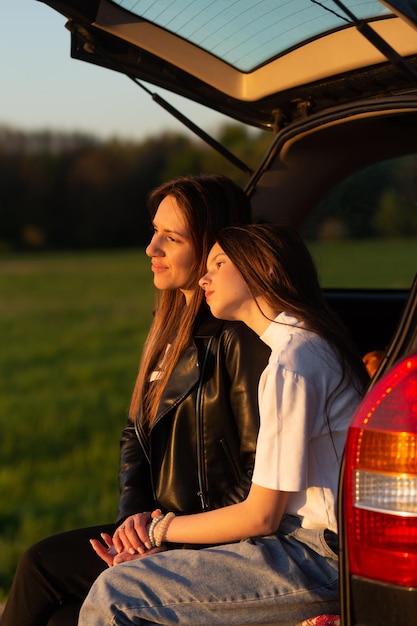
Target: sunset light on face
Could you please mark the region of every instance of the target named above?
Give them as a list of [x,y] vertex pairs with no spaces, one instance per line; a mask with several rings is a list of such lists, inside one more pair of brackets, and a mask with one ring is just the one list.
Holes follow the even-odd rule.
[[244,321],[246,317],[244,312],[247,305],[253,303],[253,299],[240,273],[227,255],[223,251],[219,244],[215,244],[212,249],[208,257],[207,266],[208,271],[199,282],[200,286],[204,289],[207,302],[214,316],[223,319]]
[[160,204],[153,220],[154,232],[152,239],[146,249],[146,254],[152,259],[152,270],[154,274],[154,285],[161,290],[169,290],[179,289],[183,290],[186,298],[193,293],[188,288],[190,281],[190,274],[195,258],[191,237],[182,215],[181,209],[173,196],[166,196]]

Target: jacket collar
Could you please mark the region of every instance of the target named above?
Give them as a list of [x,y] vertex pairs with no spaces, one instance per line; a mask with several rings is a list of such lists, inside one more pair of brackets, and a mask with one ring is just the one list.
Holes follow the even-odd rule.
[[174,373],[168,381],[161,400],[156,417],[153,423],[152,428],[159,422],[161,418],[184,399],[195,385],[197,385],[201,374],[201,370],[199,361],[200,355],[196,343],[199,339],[208,339],[218,335],[221,331],[225,322],[213,317],[207,304],[203,303],[197,316],[194,328],[193,337],[181,356],[176,366]]

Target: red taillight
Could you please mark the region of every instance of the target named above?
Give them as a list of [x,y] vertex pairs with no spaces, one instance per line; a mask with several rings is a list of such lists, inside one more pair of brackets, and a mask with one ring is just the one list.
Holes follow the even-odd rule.
[[417,586],[417,353],[398,363],[370,392],[355,412],[348,433],[346,444],[344,478],[344,509],[348,560],[350,573],[403,586]]

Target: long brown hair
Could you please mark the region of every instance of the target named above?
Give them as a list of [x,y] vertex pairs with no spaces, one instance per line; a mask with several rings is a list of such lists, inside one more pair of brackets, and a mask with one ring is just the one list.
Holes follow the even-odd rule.
[[[198,285],[198,280],[205,272],[208,253],[215,241],[215,236],[221,228],[229,225],[249,223],[251,218],[250,202],[242,189],[229,179],[221,175],[199,175],[201,176],[181,177],[160,186],[148,195],[148,207],[151,217],[154,217],[160,203],[167,196],[174,196],[181,211],[192,240],[195,261],[190,273],[191,280],[189,289],[194,289],[194,293],[187,306],[183,294],[179,289],[162,291],[158,293],[154,318],[143,349],[139,370],[130,404],[129,417],[133,422],[140,414],[145,421],[152,423],[168,380],[181,354],[189,342],[191,337],[195,320],[203,302],[204,296]],[[151,373],[157,369],[164,355],[168,344],[172,345],[165,357],[163,370],[156,381],[149,385]]]
[[320,286],[314,262],[307,247],[298,232],[282,226],[267,224],[256,224],[248,226],[224,228],[215,239],[240,273],[253,297],[261,295],[272,308],[292,314],[307,325],[308,329],[320,335],[332,345],[338,357],[342,371],[342,382],[353,383],[361,394],[369,379],[368,374],[356,347],[343,323],[327,305]]

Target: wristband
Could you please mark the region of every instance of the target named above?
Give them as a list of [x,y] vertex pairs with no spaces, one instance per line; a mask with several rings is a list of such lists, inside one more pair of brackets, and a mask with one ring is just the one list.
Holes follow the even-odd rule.
[[167,531],[169,526],[171,522],[175,517],[175,513],[169,511],[157,524],[156,528],[154,528],[154,534],[155,546],[158,547],[165,541]]
[[162,514],[158,516],[154,518],[153,518],[148,528],[148,534],[151,545],[151,547],[156,547],[157,544],[155,542],[154,531],[155,527],[158,523],[159,522],[165,518]]

